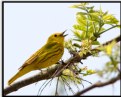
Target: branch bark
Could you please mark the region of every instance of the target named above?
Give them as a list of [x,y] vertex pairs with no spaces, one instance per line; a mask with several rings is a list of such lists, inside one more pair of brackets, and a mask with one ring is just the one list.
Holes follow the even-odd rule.
[[106,86],[114,83],[120,79],[121,79],[120,74],[120,72],[116,77],[109,80],[110,81],[103,82],[99,82],[101,81],[97,82],[89,87],[86,88],[79,92],[74,95],[75,96],[80,96],[85,93],[95,88],[100,87]]
[[[66,64],[61,63],[52,68],[48,70],[42,70],[42,71],[41,75],[40,73],[35,75],[36,76],[33,76],[29,78],[23,80],[15,83],[5,88],[3,92],[4,92],[4,95],[6,95],[12,92],[16,91],[21,88],[31,84],[42,80],[49,79],[53,77],[53,72],[54,74],[56,70],[60,70],[59,73],[58,71],[54,77],[59,76],[60,75],[62,70],[68,66],[72,64],[70,63],[75,63],[79,62],[83,59],[88,58],[86,57],[93,55],[91,53],[87,53],[85,56],[81,57],[80,57],[78,53],[73,57],[71,57],[64,63]],[[117,42],[121,41],[121,35],[105,43],[98,47],[97,48],[99,48],[100,47],[108,44],[114,40]],[[96,49],[92,49],[92,51],[94,51],[97,49],[95,48]],[[100,52],[100,50],[97,51]]]

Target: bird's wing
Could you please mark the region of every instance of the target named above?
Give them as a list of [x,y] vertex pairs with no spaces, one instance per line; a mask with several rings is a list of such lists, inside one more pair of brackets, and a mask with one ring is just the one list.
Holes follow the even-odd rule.
[[24,64],[18,69],[21,69],[25,67],[30,64],[32,64],[35,60],[36,62],[36,60],[38,57],[39,51],[41,51],[41,49],[39,50],[35,53],[27,60],[24,62]]
[[38,57],[40,59],[38,60],[42,60],[44,59],[39,56],[42,55],[40,56],[45,56],[50,52],[48,51],[52,51],[50,49],[54,47],[54,46],[58,44],[55,42],[53,43],[49,43],[49,44],[44,46],[35,53],[27,60],[25,62],[19,69],[21,69],[25,67],[30,64],[31,64],[35,61],[36,61]]

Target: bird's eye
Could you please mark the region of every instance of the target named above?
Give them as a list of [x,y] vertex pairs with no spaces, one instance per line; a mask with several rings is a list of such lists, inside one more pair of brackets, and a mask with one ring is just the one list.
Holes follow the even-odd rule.
[[56,33],[54,36],[55,37],[57,37]]

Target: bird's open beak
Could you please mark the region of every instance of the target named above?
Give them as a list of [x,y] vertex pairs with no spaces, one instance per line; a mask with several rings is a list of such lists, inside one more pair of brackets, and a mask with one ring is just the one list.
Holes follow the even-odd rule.
[[66,36],[69,34],[65,34],[64,36],[64,33],[68,30],[64,30],[66,31],[63,31],[61,35],[65,37]]

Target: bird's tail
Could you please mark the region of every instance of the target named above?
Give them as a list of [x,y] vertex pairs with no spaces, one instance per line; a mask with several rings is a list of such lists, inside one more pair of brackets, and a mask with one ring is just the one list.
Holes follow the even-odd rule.
[[31,71],[31,69],[27,67],[26,69],[26,67],[21,69],[20,69],[18,73],[11,78],[8,82],[8,85],[12,84],[15,80],[22,76]]

